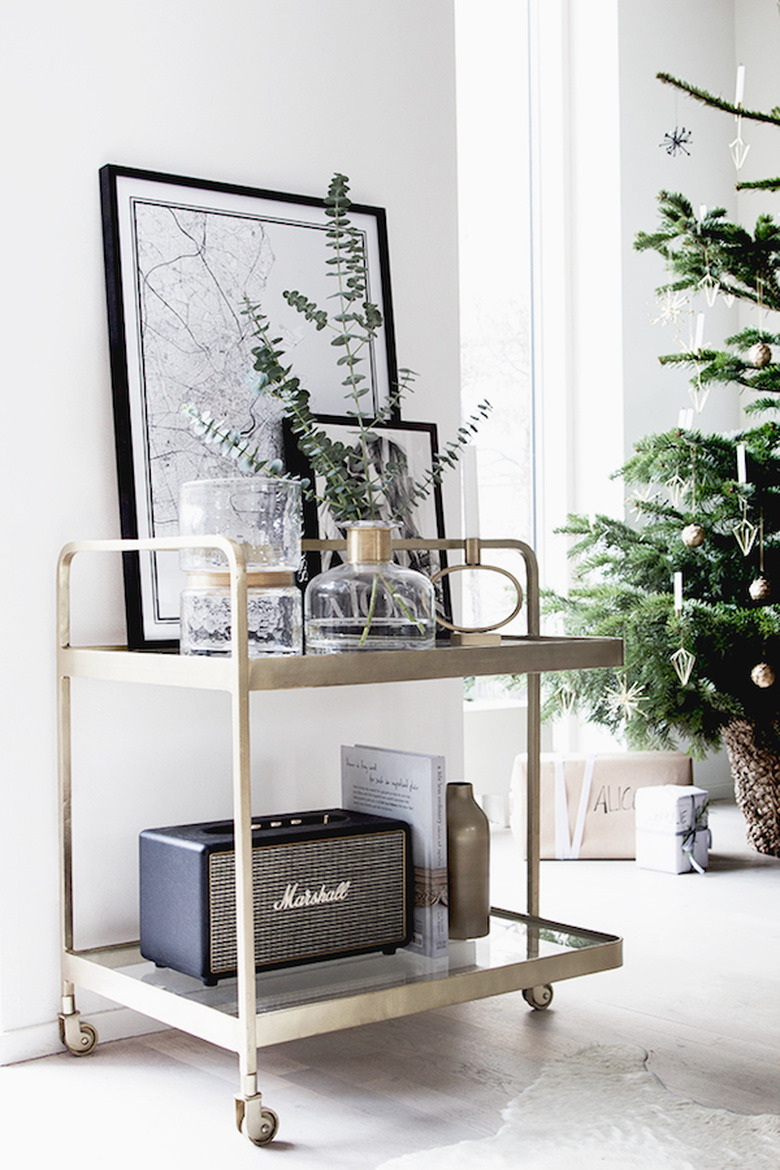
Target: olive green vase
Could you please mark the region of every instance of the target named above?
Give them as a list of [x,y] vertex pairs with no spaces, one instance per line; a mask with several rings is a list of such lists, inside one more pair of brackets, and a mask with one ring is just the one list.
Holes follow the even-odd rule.
[[454,939],[465,939],[482,937],[488,934],[490,909],[489,884],[490,841],[488,819],[475,800],[471,783],[457,782],[447,784],[448,897],[449,907],[449,938]]

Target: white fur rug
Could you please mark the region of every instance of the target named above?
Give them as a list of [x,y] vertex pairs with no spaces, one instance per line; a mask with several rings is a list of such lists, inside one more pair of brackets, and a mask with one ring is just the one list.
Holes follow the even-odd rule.
[[596,1045],[552,1064],[503,1111],[505,1123],[493,1137],[403,1156],[384,1163],[377,1170],[444,1170],[506,1168],[521,1170],[560,1170],[568,1166],[580,1170],[777,1170],[780,1166],[780,1117],[773,1115],[750,1116],[705,1107],[671,1094],[646,1066],[647,1054],[637,1047]]

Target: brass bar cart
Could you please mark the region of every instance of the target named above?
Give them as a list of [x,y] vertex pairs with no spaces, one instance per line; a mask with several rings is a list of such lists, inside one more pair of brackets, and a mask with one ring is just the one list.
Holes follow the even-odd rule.
[[[264,1103],[258,1083],[258,1049],[268,1045],[517,990],[537,1010],[549,1004],[555,982],[622,965],[622,944],[620,938],[539,918],[539,831],[540,675],[544,672],[621,665],[623,644],[617,639],[540,636],[538,570],[533,550],[521,541],[394,540],[394,548],[439,550],[469,556],[493,549],[513,549],[524,560],[527,634],[501,638],[498,645],[445,645],[431,649],[249,659],[247,652],[247,578],[242,549],[227,537],[202,537],[74,542],[65,546],[58,561],[58,753],[61,870],[61,945],[62,991],[60,1030],[63,1043],[73,1054],[86,1055],[98,1042],[95,1028],[80,1017],[75,990],[80,987],[238,1054],[240,1079],[235,1101],[235,1123],[255,1145],[265,1145],[275,1136],[279,1119]],[[321,687],[505,674],[527,675],[527,885],[525,911],[493,909],[489,936],[467,945],[452,944],[449,958],[435,960],[401,951],[256,974],[253,923],[249,693],[253,691]],[[74,947],[71,724],[71,679],[83,678],[224,691],[230,695],[237,924],[238,975],[213,987],[143,960],[137,941],[85,950]],[[187,547],[220,548],[230,564],[232,621],[232,654],[222,658],[187,657],[168,652],[133,651],[121,646],[71,646],[71,566],[75,556],[88,553],[150,553]],[[339,549],[343,541],[306,541],[304,549]]]

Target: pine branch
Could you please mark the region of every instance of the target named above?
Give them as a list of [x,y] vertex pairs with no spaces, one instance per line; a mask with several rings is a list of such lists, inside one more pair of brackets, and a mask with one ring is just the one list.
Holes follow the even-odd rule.
[[749,190],[747,189],[773,191],[780,190],[780,177],[776,178],[744,182],[739,182],[735,185],[737,190]]
[[656,74],[657,80],[681,90],[690,96],[706,105],[747,119],[776,125],[780,125],[780,114],[774,111],[768,114],[760,111],[751,111],[708,93],[707,91],[675,78],[666,73],[660,72]]

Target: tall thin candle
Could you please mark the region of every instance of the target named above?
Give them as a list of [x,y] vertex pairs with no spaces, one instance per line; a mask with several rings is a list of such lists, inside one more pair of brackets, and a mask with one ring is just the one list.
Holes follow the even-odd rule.
[[480,533],[477,450],[474,445],[468,444],[462,449],[461,456],[463,503],[463,515],[464,535],[467,539],[479,537]]
[[735,105],[739,107],[742,103],[744,95],[745,73],[745,65],[739,65],[737,69],[735,97]]

